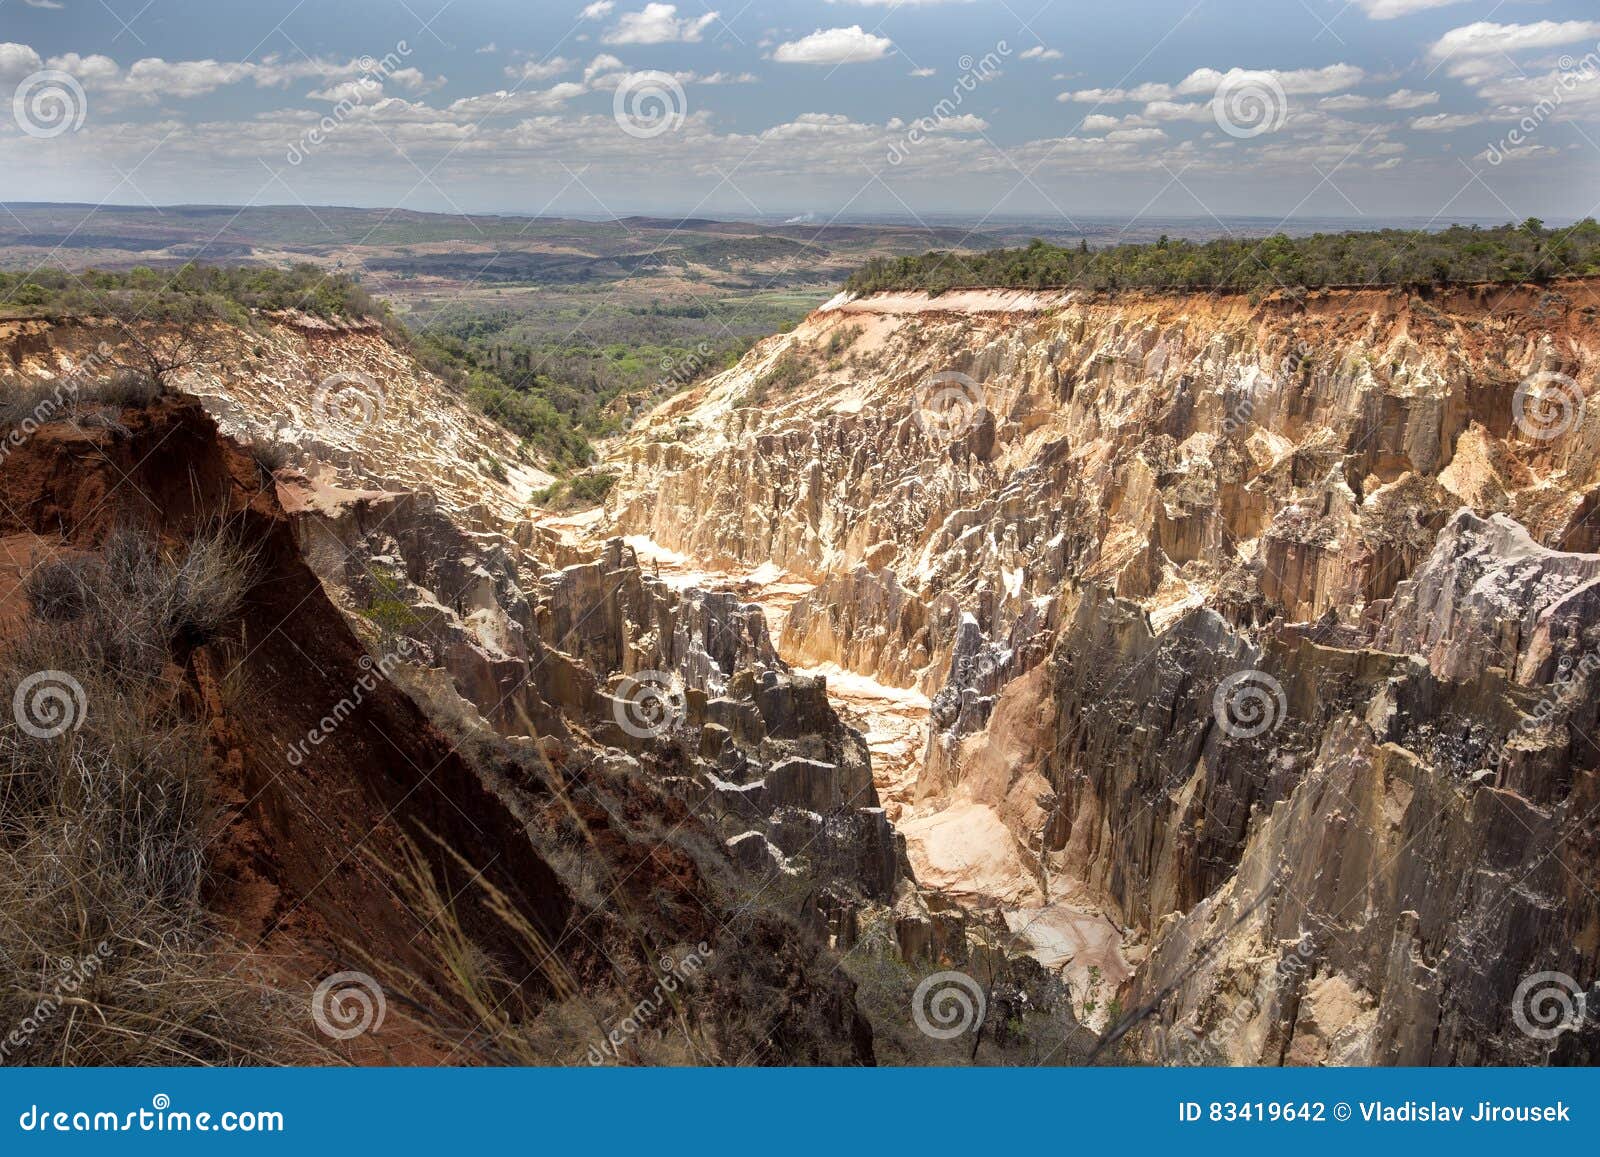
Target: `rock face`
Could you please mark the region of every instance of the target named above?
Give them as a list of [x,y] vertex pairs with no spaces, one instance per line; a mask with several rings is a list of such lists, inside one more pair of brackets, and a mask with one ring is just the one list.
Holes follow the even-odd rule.
[[[1600,491],[1600,323],[1591,282],[1542,287],[1320,292],[1251,302],[1238,295],[900,294],[835,302],[721,375],[658,408],[611,450],[626,474],[611,503],[612,524],[710,565],[747,568],[770,561],[817,584],[787,615],[780,649],[930,695],[930,734],[914,812],[902,821],[918,864],[940,832],[987,833],[990,865],[1019,850],[1044,897],[1068,885],[1109,910],[1148,955],[1118,996],[1141,1015],[1120,1044],[1127,1058],[1185,1063],[1470,1063],[1592,1060],[1600,1055],[1600,1022],[1577,1013],[1552,1033],[1525,1032],[1524,978],[1562,974],[1570,1008],[1600,1010],[1600,749],[1594,740],[1600,668],[1595,507]],[[998,903],[1028,903],[1010,876],[987,886]],[[994,880],[988,864],[965,864],[940,874]]]
[[[496,841],[542,832],[602,848],[622,900],[596,903],[569,872],[541,917],[552,936],[593,919],[610,934],[569,960],[582,983],[617,963],[638,981],[634,920],[647,911],[649,944],[695,942],[736,922],[744,957],[726,953],[716,992],[738,1005],[749,975],[785,992],[780,1029],[748,1007],[749,1037],[723,1041],[725,1056],[855,1063],[872,1058],[871,1037],[819,942],[846,950],[886,927],[905,959],[967,959],[974,924],[1005,927],[1052,969],[1093,952],[1103,1001],[1126,1010],[1121,1059],[1170,1063],[1550,1063],[1600,1060],[1600,522],[1600,403],[1594,400],[1600,329],[1591,283],[1544,287],[1315,293],[1289,297],[963,293],[840,300],[649,415],[607,451],[622,477],[607,510],[582,522],[535,518],[525,500],[539,473],[373,331],[271,323],[273,373],[198,371],[188,383],[228,432],[289,446],[289,466],[255,477],[299,577],[374,654],[406,654],[413,693],[461,734],[512,752],[488,771],[460,766],[459,791],[496,799]],[[866,675],[928,706],[928,735],[915,782],[886,794],[863,733],[842,719],[829,688]],[[740,583],[663,581],[635,534],[710,570],[783,572],[808,584],[777,629]],[[93,344],[92,326],[29,324],[10,341],[12,366],[36,378],[69,370]],[[313,422],[322,383],[346,369],[383,380],[385,423]],[[12,503],[31,534],[61,526],[63,458],[43,457]],[[1575,1014],[1544,1032],[1530,987],[1554,976]],[[764,895],[817,935],[747,912]],[[111,415],[82,438],[128,440]],[[562,865],[529,853],[527,877]]]
[[[240,943],[301,963],[335,937],[358,938],[373,953],[432,980],[442,966],[417,947],[415,922],[389,880],[405,858],[402,841],[422,841],[427,832],[468,858],[549,943],[561,943],[576,915],[571,894],[526,838],[522,820],[372,658],[301,558],[290,521],[248,457],[219,436],[209,416],[194,402],[164,402],[120,413],[114,426],[47,425],[9,456],[0,477],[0,535],[32,534],[41,549],[97,550],[115,528],[134,527],[174,543],[221,519],[252,545],[257,574],[236,630],[247,646],[220,639],[173,657],[187,696],[207,704],[216,780],[208,789],[227,806],[211,861],[213,902]],[[480,894],[462,895],[462,925],[489,949],[534,969]],[[468,875],[429,839],[420,855],[454,887],[465,888]]]
[[[246,632],[282,695],[262,697],[244,761],[268,780],[287,749],[368,670],[384,672],[377,704],[341,722],[336,766],[332,744],[301,755],[281,793],[262,793],[241,842],[271,847],[295,872],[267,871],[292,912],[314,893],[327,919],[296,924],[284,957],[314,957],[324,944],[361,943],[431,981],[414,920],[358,896],[385,891],[410,868],[399,835],[425,844],[452,897],[485,879],[509,904],[509,917],[475,894],[465,932],[490,952],[509,975],[555,976],[533,1001],[616,991],[624,1009],[652,988],[660,954],[675,945],[709,945],[697,1061],[872,1064],[872,1035],[827,944],[850,943],[861,907],[889,908],[904,883],[904,852],[876,799],[865,741],[833,712],[822,680],[793,674],[774,652],[761,611],[728,591],[677,589],[646,573],[620,539],[591,548],[526,521],[525,493],[538,472],[513,468],[503,482],[477,472],[473,456],[504,450],[507,435],[469,410],[371,328],[324,329],[263,321],[265,336],[223,332],[215,340],[245,361],[274,356],[272,374],[192,372],[176,384],[205,403],[161,401],[156,408],[46,425],[6,461],[5,492],[27,531],[81,537],[69,515],[78,505],[99,515],[82,545],[124,506],[184,507],[195,470],[231,472],[229,503],[256,511],[285,570]],[[333,366],[354,366],[384,386],[385,421],[322,430],[307,412]],[[40,381],[70,371],[97,342],[93,324],[37,322],[11,349],[13,368]],[[372,825],[392,817],[394,833],[358,871],[338,871]],[[287,449],[288,464],[273,470],[219,434],[218,428]],[[518,970],[513,924],[550,949]],[[236,351],[255,336],[273,347],[257,356]],[[415,1004],[448,1007],[449,997],[415,995]],[[241,802],[257,794],[249,779],[235,786]],[[92,501],[119,489],[122,505]],[[317,679],[289,677],[309,664]],[[321,822],[318,800],[339,823]]]
[[[775,653],[761,611],[728,591],[677,590],[647,575],[620,540],[588,548],[527,520],[529,492],[550,477],[518,459],[516,442],[388,342],[378,325],[338,324],[287,314],[259,320],[251,332],[221,328],[210,337],[205,362],[178,375],[180,388],[202,401],[225,434],[277,448],[276,490],[291,518],[299,549],[334,601],[385,651],[446,675],[458,708],[508,736],[540,735],[557,758],[593,758],[609,748],[642,775],[641,761],[690,803],[719,805],[732,788],[740,806],[720,820],[728,838],[776,824],[791,835],[782,858],[805,856],[838,904],[892,901],[904,856],[877,806],[865,744],[834,714],[821,681],[791,675]],[[16,375],[43,381],[69,372],[107,337],[92,321],[38,321],[4,334]],[[792,835],[811,820],[815,831],[803,841]],[[637,719],[639,694],[652,698]]]
[[[332,322],[290,312],[255,318],[251,329],[219,326],[204,336],[204,358],[173,377],[181,391],[202,401],[224,434],[248,446],[272,445],[275,457],[330,485],[429,495],[464,529],[500,529],[515,523],[525,511],[530,493],[553,479],[520,453],[516,437],[482,415],[390,341],[377,322]],[[123,338],[114,325],[87,317],[0,323],[0,345],[9,355],[8,376],[21,381],[55,381],[87,363],[103,342],[116,349]]]

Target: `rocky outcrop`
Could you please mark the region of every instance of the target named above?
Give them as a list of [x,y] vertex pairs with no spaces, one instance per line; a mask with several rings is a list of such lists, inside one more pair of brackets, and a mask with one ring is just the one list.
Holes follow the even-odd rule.
[[[713,961],[701,991],[695,1059],[742,1063],[872,1063],[872,1038],[826,945],[848,942],[863,905],[887,910],[904,878],[903,851],[876,800],[865,742],[832,711],[824,681],[793,675],[774,653],[761,612],[729,591],[674,588],[645,573],[620,539],[593,550],[521,521],[515,485],[487,487],[403,445],[417,430],[373,434],[346,457],[316,443],[276,468],[227,440],[199,404],[165,401],[88,425],[47,424],[7,457],[6,499],[32,530],[87,545],[118,518],[226,519],[271,560],[242,629],[243,664],[200,657],[209,695],[226,675],[250,684],[250,710],[212,724],[228,751],[226,793],[242,805],[224,873],[241,871],[237,898],[218,896],[221,916],[267,920],[241,932],[273,936],[288,982],[315,986],[320,955],[341,959],[354,943],[391,993],[458,1043],[501,1060],[528,1056],[453,1021],[452,984],[465,982],[429,945],[454,924],[412,919],[405,897],[431,872],[505,1006],[533,1016],[548,999],[632,1003],[634,990],[650,991],[656,962],[672,945],[702,945]],[[311,362],[358,348],[407,375],[405,415],[450,409],[433,382],[377,335],[356,329],[311,340]],[[12,360],[39,378],[66,367],[75,327],[42,323],[41,337]],[[259,382],[240,377],[205,403],[238,429],[245,415],[284,402]],[[728,784],[746,786],[743,815],[716,802]],[[771,853],[757,858],[738,836],[758,828]],[[303,428],[273,427],[281,442]]]
[[[1544,287],[1325,291],[1251,300],[1235,295],[955,293],[838,300],[726,373],[661,406],[612,450],[625,475],[611,512],[616,524],[696,559],[748,567],[769,560],[817,583],[790,611],[779,640],[784,651],[929,694],[929,738],[914,806],[901,819],[919,875],[1011,905],[1069,888],[1110,910],[1148,955],[1120,997],[1143,1018],[1123,1040],[1129,1058],[1238,1063],[1478,1063],[1592,1058],[1594,1021],[1545,1038],[1520,1031],[1511,1010],[1522,978],[1555,971],[1581,987],[1600,983],[1592,732],[1600,669],[1592,518],[1600,482],[1600,406],[1593,405],[1600,327],[1587,282]],[[1034,883],[989,868],[1021,849]],[[1538,407],[1558,389],[1564,418]]]
[[[250,326],[217,325],[197,339],[195,363],[171,375],[173,386],[201,401],[224,433],[248,447],[265,447],[273,463],[297,466],[330,486],[428,494],[464,530],[502,530],[526,515],[530,493],[553,480],[531,460],[513,435],[471,407],[466,399],[423,368],[374,321],[328,321],[292,312],[252,317]],[[0,344],[10,356],[10,377],[20,382],[54,382],[95,361],[95,350],[109,347],[114,362],[125,345],[125,336],[112,321],[87,316],[0,323]]]
[[[314,374],[349,360],[369,376],[390,365],[376,335],[283,333],[281,355],[305,371],[251,397],[247,380],[200,391],[225,422],[310,449],[276,480],[298,551],[363,640],[405,651],[433,709],[516,753],[485,780],[529,827],[605,848],[621,897],[611,929],[653,911],[655,936],[691,940],[720,911],[773,953],[721,972],[718,991],[738,1002],[741,975],[803,976],[785,1029],[805,1039],[784,1055],[836,1060],[868,1056],[846,994],[817,974],[824,957],[744,918],[762,896],[839,950],[890,941],[907,962],[1025,953],[1081,988],[1093,969],[1100,1030],[1115,999],[1121,1059],[1170,1063],[1546,1063],[1596,1060],[1600,980],[1599,559],[1592,516],[1600,502],[1600,405],[1593,404],[1600,330],[1590,283],[1549,286],[1319,292],[1276,296],[978,292],[839,300],[646,417],[607,450],[622,479],[601,518],[527,520],[528,470],[506,476],[408,452],[450,409],[424,377],[400,373],[401,426],[316,446],[266,417],[299,405]],[[926,708],[928,731],[915,783],[889,782],[830,691],[868,674]],[[668,581],[638,561],[649,550],[680,552],[687,567],[782,574],[799,590],[780,627],[751,600],[755,579]],[[1528,1031],[1527,984],[1561,976],[1579,1016],[1548,1033]],[[17,366],[67,365],[71,341],[46,327],[17,346]],[[1564,419],[1540,408],[1549,390],[1565,391]]]
[[[1227,882],[1168,927],[1134,987],[1133,1000],[1175,985],[1155,1028],[1137,1038],[1147,1055],[1200,1062],[1441,1064],[1592,1063],[1600,1056],[1600,1026],[1579,997],[1594,971],[1595,877],[1597,754],[1590,741],[1600,703],[1599,662],[1520,663],[1516,635],[1480,633],[1485,624],[1571,639],[1575,652],[1592,656],[1600,640],[1592,615],[1581,625],[1563,613],[1563,594],[1600,559],[1532,548],[1520,526],[1461,513],[1378,630],[1380,640],[1426,646],[1426,655],[1395,656],[1393,669],[1308,731],[1291,727],[1272,737],[1272,751],[1304,768],[1285,795],[1263,804]],[[1537,1021],[1527,978],[1564,989],[1562,1015]],[[1310,643],[1298,668],[1325,667],[1328,650]],[[1472,613],[1451,614],[1449,593]],[[1215,795],[1209,774],[1195,795]]]
[[55,549],[97,550],[117,528],[135,528],[167,543],[181,543],[206,526],[227,525],[249,546],[256,574],[233,634],[174,657],[197,710],[208,710],[216,780],[208,789],[230,805],[212,856],[214,905],[228,919],[242,951],[281,954],[299,968],[344,940],[358,942],[396,967],[442,984],[443,964],[418,949],[415,921],[391,882],[405,869],[408,841],[444,885],[460,890],[462,926],[548,993],[548,977],[468,880],[478,871],[548,944],[563,942],[576,911],[566,886],[528,841],[520,818],[373,659],[303,561],[287,516],[249,458],[223,439],[203,409],[190,401],[122,412],[115,427],[78,428],[65,420],[44,427],[10,456],[0,477],[0,533],[30,532]]

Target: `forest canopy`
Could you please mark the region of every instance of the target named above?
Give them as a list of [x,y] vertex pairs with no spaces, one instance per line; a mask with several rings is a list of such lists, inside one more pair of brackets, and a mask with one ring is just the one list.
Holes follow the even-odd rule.
[[871,259],[847,280],[845,288],[854,293],[916,289],[936,293],[959,287],[1047,288],[1062,287],[1110,290],[1123,288],[1267,290],[1347,285],[1541,281],[1560,276],[1600,274],[1600,224],[1590,217],[1568,228],[1548,228],[1532,217],[1521,224],[1487,228],[1460,225],[1437,231],[1392,229],[1292,237],[1280,233],[1265,238],[1221,239],[1199,243],[1163,237],[1154,243],[1121,245],[1107,248],[1063,247],[1036,240],[1026,247],[972,253],[935,251],[918,256]]

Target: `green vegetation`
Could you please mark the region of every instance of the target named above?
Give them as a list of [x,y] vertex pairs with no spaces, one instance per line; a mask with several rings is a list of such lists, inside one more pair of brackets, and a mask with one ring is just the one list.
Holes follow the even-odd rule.
[[[477,407],[523,438],[553,470],[579,470],[594,459],[591,439],[618,433],[643,406],[733,364],[764,331],[737,333],[726,324],[735,307],[717,308],[717,303],[652,301],[628,305],[605,299],[551,303],[541,294],[524,294],[507,304],[456,302],[435,312],[420,310],[410,318],[412,351],[426,367],[462,388]],[[793,320],[793,306],[777,311],[758,309],[741,329]]]
[[939,292],[958,287],[1070,287],[1104,289],[1129,287],[1254,290],[1339,285],[1542,281],[1558,276],[1600,273],[1600,225],[1592,217],[1568,229],[1549,229],[1532,217],[1523,223],[1492,228],[1457,226],[1438,232],[1393,229],[1292,238],[1281,233],[1262,239],[1227,239],[1198,243],[1163,238],[1152,244],[1124,245],[1098,250],[1060,247],[1036,240],[1026,247],[977,253],[930,252],[921,256],[871,259],[845,282],[848,290],[859,293],[911,289]]
[[404,634],[424,620],[401,598],[401,585],[398,579],[379,574],[372,574],[371,578],[374,589],[361,612],[368,619],[381,629],[386,644],[395,637]]
[[294,309],[326,319],[384,317],[386,310],[352,277],[305,264],[289,268],[200,266],[192,264],[170,271],[141,267],[120,271],[88,270],[76,273],[41,269],[25,273],[0,273],[0,299],[21,312],[141,318],[151,321],[205,319],[240,322],[246,320],[249,312]]
[[618,481],[616,475],[605,473],[585,473],[555,482],[550,486],[535,492],[530,496],[535,503],[559,510],[588,508],[602,503]]
[[789,392],[812,376],[815,370],[809,358],[792,350],[784,352],[738,401],[739,406],[759,406],[771,399],[774,390],[782,394]]
[[[523,438],[523,448],[555,471],[579,470],[595,458],[590,438],[616,433],[637,404],[617,404],[623,393],[664,394],[734,363],[757,336],[736,336],[702,304],[652,304],[627,310],[612,309],[602,322],[610,340],[599,346],[579,335],[587,314],[552,318],[547,329],[513,308],[458,308],[404,324],[352,277],[303,264],[287,269],[187,265],[172,271],[140,267],[122,271],[0,273],[0,297],[15,313],[109,317],[124,325],[128,363],[160,385],[172,371],[206,361],[204,329],[212,323],[250,325],[255,314],[293,309],[329,320],[377,320],[391,341],[464,394],[474,406]],[[499,478],[505,466],[491,462],[487,472]],[[757,324],[778,323],[757,310]],[[789,321],[792,307],[779,311]]]

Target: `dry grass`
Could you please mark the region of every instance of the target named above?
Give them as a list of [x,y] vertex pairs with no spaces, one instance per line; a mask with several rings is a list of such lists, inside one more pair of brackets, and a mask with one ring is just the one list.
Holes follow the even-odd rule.
[[165,662],[173,647],[190,647],[214,640],[234,614],[251,585],[254,557],[223,528],[212,528],[196,536],[181,552],[164,550],[136,531],[118,530],[109,537],[101,554],[59,559],[42,564],[26,578],[24,588],[35,614],[89,645],[93,662],[115,669],[146,671]]
[[85,401],[95,401],[124,408],[146,406],[164,394],[164,388],[156,377],[142,369],[123,368],[118,370],[108,379],[88,384],[81,389],[78,396]]
[[[53,716],[42,699],[20,717],[0,715],[0,1062],[26,1064],[257,1064],[296,1053],[292,1015],[273,1009],[279,998],[247,977],[229,975],[218,961],[219,939],[201,904],[208,839],[214,828],[203,723],[190,717],[173,650],[220,629],[234,613],[248,585],[248,557],[219,533],[200,537],[183,553],[164,552],[129,532],[113,536],[103,555],[56,560],[34,571],[24,586],[36,614],[23,632],[0,651],[0,685],[9,694],[37,671],[71,676],[46,680],[63,691]],[[72,721],[58,736],[32,734],[20,722],[49,723]]]
[[139,370],[121,369],[108,378],[97,380],[81,380],[70,377],[45,381],[13,380],[0,383],[0,429],[14,427],[30,419],[40,423],[58,419],[71,414],[81,405],[99,405],[123,408],[147,405],[164,393],[162,385],[148,374]]
[[[385,874],[409,909],[425,918],[417,943],[440,965],[445,981],[433,984],[351,944],[347,947],[378,980],[403,1015],[432,1042],[444,1063],[533,1066],[593,1064],[672,1065],[707,1063],[709,1055],[694,1021],[692,977],[674,977],[670,988],[660,979],[630,996],[621,982],[584,991],[567,971],[562,958],[514,904],[476,871],[471,888],[509,931],[523,958],[539,962],[534,973],[507,967],[479,945],[459,920],[460,894],[449,895],[426,856],[409,839],[402,839],[403,861],[397,866],[369,856],[375,869]],[[454,850],[439,846],[464,872],[472,866]]]

